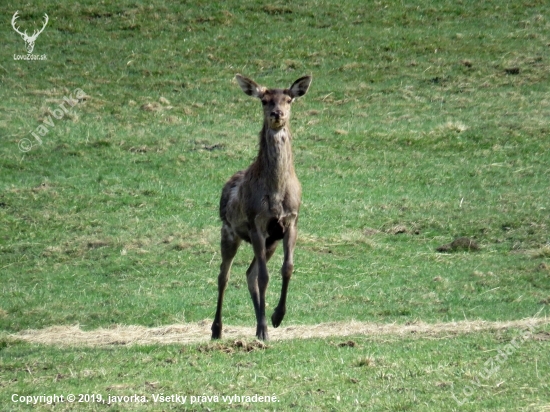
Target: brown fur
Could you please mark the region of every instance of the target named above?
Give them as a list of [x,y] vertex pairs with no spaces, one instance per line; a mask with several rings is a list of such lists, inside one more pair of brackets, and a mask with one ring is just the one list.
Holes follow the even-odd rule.
[[247,272],[247,282],[254,306],[257,322],[256,336],[260,339],[268,339],[267,324],[265,317],[265,295],[269,278],[267,270],[267,262],[273,254],[279,240],[283,239],[284,261],[281,270],[283,281],[280,300],[272,316],[273,327],[278,327],[285,315],[287,290],[293,269],[293,254],[297,233],[297,221],[301,198],[301,187],[294,169],[291,142],[292,138],[289,125],[291,104],[295,98],[306,94],[312,78],[308,76],[299,79],[288,89],[267,89],[238,74],[236,78],[244,93],[261,99],[264,111],[264,123],[260,134],[259,151],[257,157],[247,170],[238,172],[230,178],[223,188],[220,203],[220,216],[222,221],[221,240],[222,262],[218,279],[218,298],[217,309],[212,329],[212,339],[221,338],[222,332],[222,304],[232,262],[242,239],[252,244],[255,256]]

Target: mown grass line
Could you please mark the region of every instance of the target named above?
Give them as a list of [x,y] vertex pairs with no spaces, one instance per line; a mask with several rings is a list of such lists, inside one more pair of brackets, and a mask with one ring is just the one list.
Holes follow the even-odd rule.
[[[26,330],[16,334],[7,335],[11,338],[31,343],[64,346],[84,346],[97,347],[113,345],[188,344],[203,342],[211,340],[210,322],[205,321],[195,324],[176,324],[154,328],[126,325],[114,325],[110,327],[84,331],[78,325],[70,326],[53,326],[38,330]],[[378,324],[363,322],[335,322],[313,325],[294,325],[270,330],[270,339],[275,341],[295,339],[331,338],[361,335],[376,338],[391,335],[397,336],[434,337],[451,337],[457,335],[490,331],[498,331],[516,328],[531,329],[545,327],[550,321],[546,318],[533,318],[502,322],[469,321],[429,324],[421,322],[416,322],[404,325],[398,324]],[[224,325],[224,340],[249,339],[255,335],[254,327],[240,327]]]

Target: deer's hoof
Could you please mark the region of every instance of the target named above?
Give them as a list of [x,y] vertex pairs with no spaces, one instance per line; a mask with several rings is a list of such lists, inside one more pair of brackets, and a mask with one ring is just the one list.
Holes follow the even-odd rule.
[[258,327],[257,329],[256,336],[259,340],[266,341],[269,339],[267,328],[266,326],[262,327]]
[[281,310],[278,308],[277,307],[271,317],[272,323],[275,328],[277,328],[281,323],[285,315],[285,309]]
[[222,325],[223,324],[214,322],[211,328],[212,332],[212,339],[221,339],[222,335]]

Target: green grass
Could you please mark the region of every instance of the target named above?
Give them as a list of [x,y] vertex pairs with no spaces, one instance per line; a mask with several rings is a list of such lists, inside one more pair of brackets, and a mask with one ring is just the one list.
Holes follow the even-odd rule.
[[[25,410],[21,404],[11,402],[12,394],[28,396],[79,393],[102,396],[106,401],[111,396],[137,396],[147,402],[114,404],[112,410],[223,410],[231,407],[223,396],[276,396],[277,403],[243,402],[232,404],[232,408],[258,410],[411,410],[464,411],[536,409],[536,405],[547,405],[549,358],[544,342],[533,339],[522,341],[521,334],[509,331],[459,336],[455,339],[420,339],[412,337],[364,337],[299,340],[269,344],[266,349],[254,348],[251,342],[242,342],[248,349],[233,343],[184,346],[137,346],[129,348],[88,349],[66,349],[11,343],[1,351],[1,370],[12,379],[4,393],[10,410]],[[174,403],[159,404],[154,401],[160,394],[187,396],[185,407]],[[76,407],[67,403],[56,405],[63,410],[102,410],[96,403],[76,403]],[[521,344],[507,357],[498,354],[514,339]],[[191,396],[200,397],[211,396],[211,401],[190,405]]]
[[[310,93],[293,106],[293,124],[295,165],[304,190],[298,245],[285,325],[351,320],[404,323],[413,321],[438,322],[468,319],[507,320],[547,314],[550,293],[549,212],[550,208],[549,69],[550,22],[545,1],[526,0],[505,4],[484,1],[344,2],[263,3],[256,1],[190,4],[133,0],[113,3],[38,1],[20,9],[19,26],[30,33],[46,12],[51,22],[37,39],[34,54],[47,54],[47,61],[15,61],[12,55],[25,53],[24,43],[8,23],[17,8],[2,5],[0,78],[0,331],[6,333],[61,324],[80,324],[85,330],[122,323],[152,326],[213,319],[219,261],[218,200],[224,180],[253,161],[262,120],[259,104],[243,94],[232,79],[238,71],[268,86],[287,86],[304,74],[314,75]],[[360,378],[360,385],[340,379],[333,385],[327,365],[277,362],[275,353],[287,353],[300,360],[347,357],[338,376],[357,371],[355,349],[336,349],[327,341],[279,342],[264,353],[194,354],[197,364],[209,367],[184,370],[178,365],[135,363],[142,350],[174,357],[179,347],[86,350],[76,369],[86,370],[91,359],[102,359],[109,374],[121,373],[133,388],[142,388],[148,372],[167,393],[179,373],[202,382],[224,382],[215,368],[234,371],[237,357],[254,357],[249,373],[269,374],[280,370],[281,380],[273,389],[285,408],[291,404],[304,409],[312,402],[320,409],[350,410],[357,393],[359,404],[382,410],[426,410],[414,399],[448,399],[448,391],[429,385],[423,373],[395,387],[413,388],[396,393],[384,379]],[[467,363],[484,362],[484,354],[463,348],[493,338],[482,334],[438,342],[420,340],[377,343],[382,357],[404,377],[410,352],[422,359],[423,367],[437,369],[440,360],[430,358],[432,349],[441,351],[441,359],[468,355]],[[487,401],[476,390],[474,410],[531,408],[544,405],[544,370],[539,362],[539,380],[533,378],[533,365],[515,359],[504,373],[523,382]],[[0,351],[2,395],[31,390],[11,362],[11,355],[30,365],[38,356],[49,365],[68,364],[83,351],[18,344]],[[225,324],[251,325],[255,323],[244,275],[253,253],[243,246],[235,261],[225,304]],[[53,126],[39,145],[31,134],[77,87],[89,95]],[[103,389],[101,373],[88,386],[82,374],[56,383],[49,368],[33,391]],[[436,253],[435,248],[460,236],[473,237],[482,248],[479,252]],[[271,280],[267,300],[273,308],[279,292],[280,250],[270,262]],[[283,387],[304,384],[284,371],[311,378],[311,388],[285,395]],[[458,366],[452,366],[446,382],[465,383]],[[522,356],[535,356],[545,341],[521,349]],[[17,145],[25,137],[35,144],[29,152],[22,152]],[[429,410],[444,410],[454,405],[428,402]],[[533,392],[523,399],[520,385],[533,385]],[[223,393],[221,383],[211,389]]]

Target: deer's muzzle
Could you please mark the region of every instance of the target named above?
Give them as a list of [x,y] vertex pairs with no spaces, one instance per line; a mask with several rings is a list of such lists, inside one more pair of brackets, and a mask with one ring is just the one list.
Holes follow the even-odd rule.
[[281,111],[272,111],[270,114],[269,119],[270,127],[273,128],[279,128],[283,127],[286,123],[286,117],[285,117],[283,112]]

